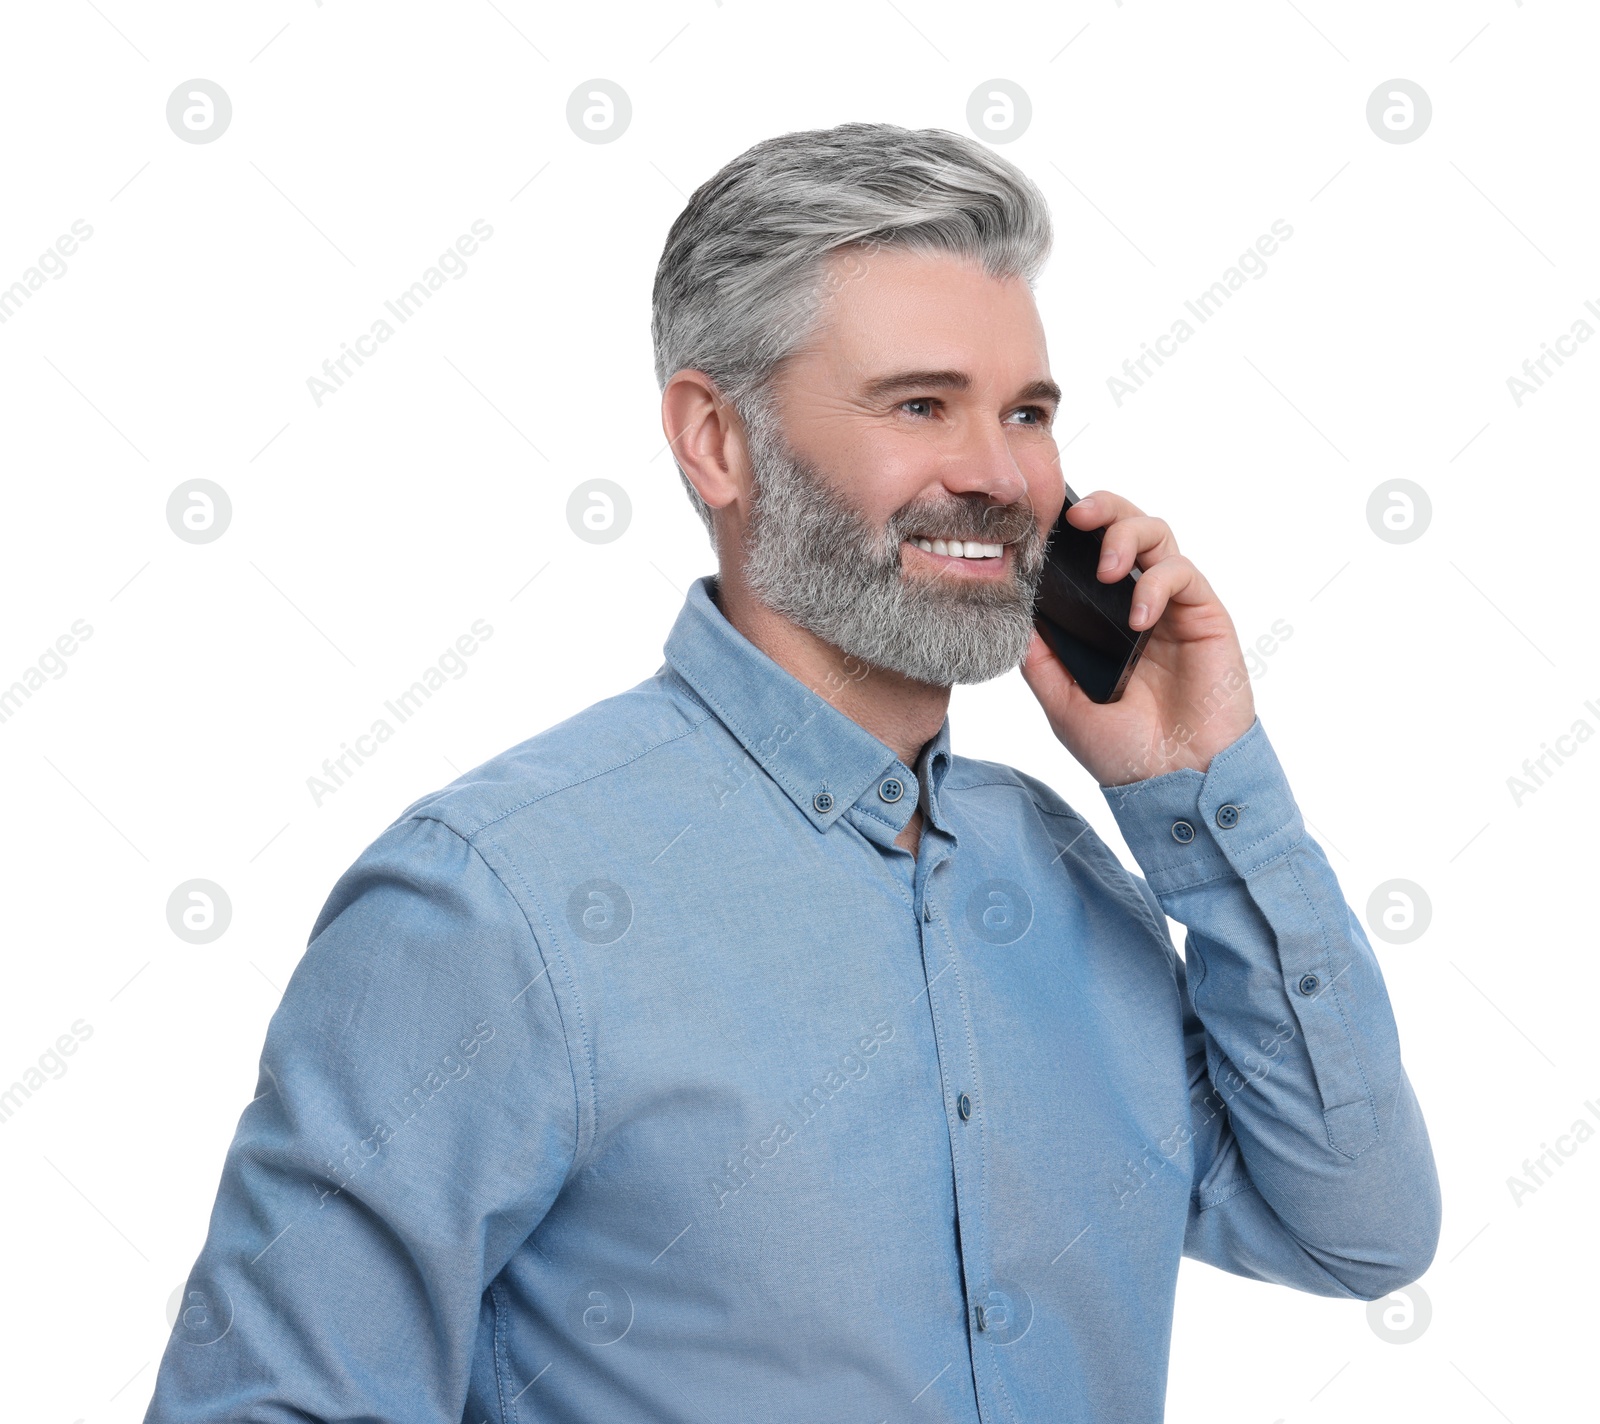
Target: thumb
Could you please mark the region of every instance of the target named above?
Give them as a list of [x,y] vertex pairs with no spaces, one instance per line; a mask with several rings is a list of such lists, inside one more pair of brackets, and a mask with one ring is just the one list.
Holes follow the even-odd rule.
[[1020,668],[1022,676],[1053,723],[1064,722],[1075,702],[1085,697],[1075,680],[1035,629]]

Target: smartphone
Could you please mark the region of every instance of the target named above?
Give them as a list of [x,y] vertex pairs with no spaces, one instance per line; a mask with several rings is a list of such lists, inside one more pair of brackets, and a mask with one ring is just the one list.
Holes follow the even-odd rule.
[[1113,703],[1120,698],[1149,637],[1150,628],[1136,633],[1129,625],[1133,591],[1140,571],[1136,569],[1116,583],[1103,583],[1096,577],[1104,531],[1100,528],[1081,530],[1066,522],[1065,513],[1078,498],[1068,487],[1061,515],[1050,533],[1034,611],[1035,623],[1041,636],[1089,698],[1096,703]]

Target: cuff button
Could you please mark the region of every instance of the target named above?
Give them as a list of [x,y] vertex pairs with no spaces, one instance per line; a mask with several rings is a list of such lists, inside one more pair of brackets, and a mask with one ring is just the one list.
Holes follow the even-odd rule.
[[1228,829],[1237,825],[1241,817],[1241,811],[1238,806],[1228,803],[1219,807],[1215,816],[1216,824],[1223,829]]
[[1192,824],[1185,820],[1179,820],[1174,822],[1171,828],[1171,834],[1174,840],[1182,844],[1189,844],[1194,838],[1196,833]]

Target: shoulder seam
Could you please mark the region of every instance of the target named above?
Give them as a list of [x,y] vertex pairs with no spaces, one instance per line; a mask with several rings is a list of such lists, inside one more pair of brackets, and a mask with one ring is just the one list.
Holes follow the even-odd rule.
[[1043,814],[1061,817],[1067,817],[1087,824],[1086,818],[1069,807],[1065,810],[1057,810],[1042,804],[1029,787],[1020,778],[1016,781],[1002,780],[979,782],[947,788],[958,792],[994,786],[1008,788],[1020,792],[1026,796],[1038,811]]
[[441,814],[436,814],[432,803],[410,814],[412,819],[431,819],[447,826],[464,839],[471,840],[509,816],[539,801],[630,765],[658,749],[698,731],[712,715],[708,712],[688,727],[663,738],[612,764],[543,790],[477,824],[469,831],[458,828]]

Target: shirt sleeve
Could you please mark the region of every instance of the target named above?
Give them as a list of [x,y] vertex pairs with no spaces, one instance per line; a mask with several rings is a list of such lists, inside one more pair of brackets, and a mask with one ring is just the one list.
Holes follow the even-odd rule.
[[189,1278],[159,1370],[145,1424],[285,1424],[289,1421],[378,1419],[457,1424],[463,1417],[486,1288],[548,1211],[570,1170],[578,1142],[574,1078],[556,1000],[537,942],[513,896],[473,846],[437,819],[407,818],[387,829],[337,882],[267,1029],[255,1097],[244,1109],[224,1161],[207,1237]]
[[1186,926],[1185,958],[1177,964],[1190,1092],[1190,1121],[1162,1151],[1193,1143],[1194,1171],[1184,1254],[1237,1274],[1324,1295],[1374,1300],[1412,1282],[1428,1268],[1437,1247],[1441,1206],[1436,1168],[1421,1110],[1402,1065],[1396,1024],[1376,957],[1322,850],[1308,834],[1260,718],[1202,772],[1186,769],[1102,791],[1145,877],[1137,883],[1155,910]]

